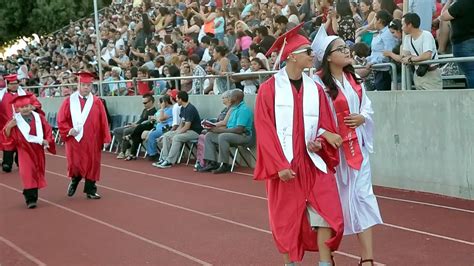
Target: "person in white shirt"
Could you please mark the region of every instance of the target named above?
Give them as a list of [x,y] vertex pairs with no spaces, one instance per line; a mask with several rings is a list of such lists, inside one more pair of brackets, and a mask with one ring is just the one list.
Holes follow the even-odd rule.
[[[412,64],[427,60],[438,59],[436,44],[431,32],[422,30],[420,28],[420,17],[414,13],[408,13],[403,16],[402,25],[402,30],[407,34],[403,40],[402,55],[401,61],[406,64]],[[441,73],[438,68],[438,64],[432,64],[427,67],[426,71],[421,71],[427,65],[415,65],[414,83],[417,90],[442,90],[442,84]]]

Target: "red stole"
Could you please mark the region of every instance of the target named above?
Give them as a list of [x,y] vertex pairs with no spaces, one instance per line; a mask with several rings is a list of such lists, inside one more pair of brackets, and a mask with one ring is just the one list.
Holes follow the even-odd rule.
[[[346,97],[340,90],[338,95],[333,101],[334,108],[336,113],[336,117],[339,129],[339,133],[343,140],[342,148],[347,162],[350,167],[356,170],[360,170],[363,159],[362,153],[359,144],[355,128],[351,128],[347,126],[344,122],[344,118],[349,116],[351,114]],[[362,87],[356,83],[354,79],[350,74],[346,74],[345,76],[348,80],[351,86],[356,92],[359,98],[360,103],[362,100]]]

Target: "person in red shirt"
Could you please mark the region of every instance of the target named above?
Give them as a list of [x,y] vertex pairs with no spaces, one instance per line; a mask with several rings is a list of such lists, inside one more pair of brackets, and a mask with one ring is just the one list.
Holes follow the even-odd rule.
[[278,250],[284,257],[285,265],[293,265],[297,261],[301,261],[305,251],[320,251],[320,265],[333,265],[331,253],[339,247],[343,233],[343,218],[336,181],[334,176],[335,168],[339,162],[337,149],[342,143],[341,136],[334,134],[335,127],[326,96],[322,88],[303,72],[304,68],[312,67],[314,56],[309,40],[298,32],[303,23],[278,38],[268,52],[279,51],[280,59],[286,62],[286,66],[260,86],[255,108],[255,123],[257,142],[257,160],[254,175],[255,180],[266,180],[270,225]]
[[38,189],[46,187],[45,174],[45,147],[53,154],[55,154],[55,144],[51,128],[42,114],[33,111],[32,102],[33,96],[30,94],[22,96],[18,96],[12,101],[15,111],[12,118],[2,130],[0,138],[3,146],[7,147],[13,147],[17,149],[20,167],[19,170],[23,185],[23,194],[28,208],[35,208],[38,200]]
[[97,192],[96,182],[100,179],[101,152],[104,144],[110,143],[111,139],[105,108],[101,100],[91,93],[93,80],[94,76],[90,73],[86,72],[77,73],[79,86],[78,90],[69,97],[64,100],[59,110],[57,119],[60,135],[66,146],[67,169],[68,175],[71,179],[67,192],[68,197],[73,196],[81,179],[85,179],[84,193],[88,199],[100,199],[101,197]]

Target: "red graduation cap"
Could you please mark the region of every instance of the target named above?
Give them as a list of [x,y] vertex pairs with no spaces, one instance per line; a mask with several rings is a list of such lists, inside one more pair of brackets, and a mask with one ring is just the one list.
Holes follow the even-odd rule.
[[79,73],[74,73],[78,78],[78,83],[93,83],[94,80],[96,76],[92,73],[88,72],[77,72]]
[[307,38],[299,33],[299,31],[304,24],[305,23],[301,23],[279,37],[276,40],[270,49],[267,51],[266,56],[269,57],[273,51],[279,51],[279,56],[276,63],[286,60],[291,52],[295,51],[295,50],[303,45],[307,45],[311,43]]
[[18,81],[17,76],[17,74],[12,74],[4,76],[4,79],[8,82],[13,82]]
[[13,106],[16,108],[18,108],[23,107],[27,105],[32,104],[32,94],[28,93],[28,94],[20,96],[16,96],[12,101]]

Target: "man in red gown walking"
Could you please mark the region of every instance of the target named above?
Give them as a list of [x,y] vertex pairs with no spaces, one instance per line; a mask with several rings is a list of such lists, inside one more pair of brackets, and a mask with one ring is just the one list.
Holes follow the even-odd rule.
[[38,190],[46,186],[45,173],[45,154],[44,149],[47,148],[51,153],[56,154],[55,145],[50,126],[43,115],[33,111],[32,101],[34,95],[29,94],[22,96],[17,96],[12,102],[16,111],[3,129],[0,136],[1,142],[7,150],[16,149],[18,153],[19,165],[19,173],[21,177],[24,189],[23,193],[28,208],[35,208],[38,200]]
[[76,73],[78,77],[78,90],[69,97],[65,99],[58,112],[58,126],[61,138],[65,141],[66,147],[67,167],[68,175],[71,179],[67,192],[68,197],[73,196],[81,179],[85,179],[84,191],[88,199],[100,199],[101,197],[97,192],[96,181],[99,181],[100,177],[101,153],[103,145],[111,141],[110,133],[105,109],[100,99],[91,93],[94,75],[86,72]]
[[[0,129],[4,128],[7,122],[11,120],[13,116],[12,101],[18,96],[23,96],[27,94],[21,87],[17,78],[17,74],[11,74],[4,77],[7,83],[7,87],[3,89],[0,89]],[[14,160],[15,146],[10,146],[7,148],[0,146],[0,150],[3,150],[3,154],[2,169],[5,172],[11,172]],[[31,99],[32,109],[38,113],[44,115],[44,113],[41,109],[41,104],[34,95],[30,95]]]
[[268,53],[279,50],[281,62],[286,60],[286,66],[260,86],[255,109],[255,125],[257,133],[257,150],[258,158],[254,174],[256,180],[266,180],[270,225],[279,252],[283,254],[285,265],[293,265],[297,261],[301,261],[305,251],[319,251],[320,255],[319,265],[333,265],[331,252],[338,248],[343,234],[343,219],[334,172],[338,162],[337,148],[342,142],[341,136],[331,133],[336,131],[324,91],[302,71],[306,68],[312,67],[314,56],[309,40],[298,32],[303,24],[300,24],[277,39]]

